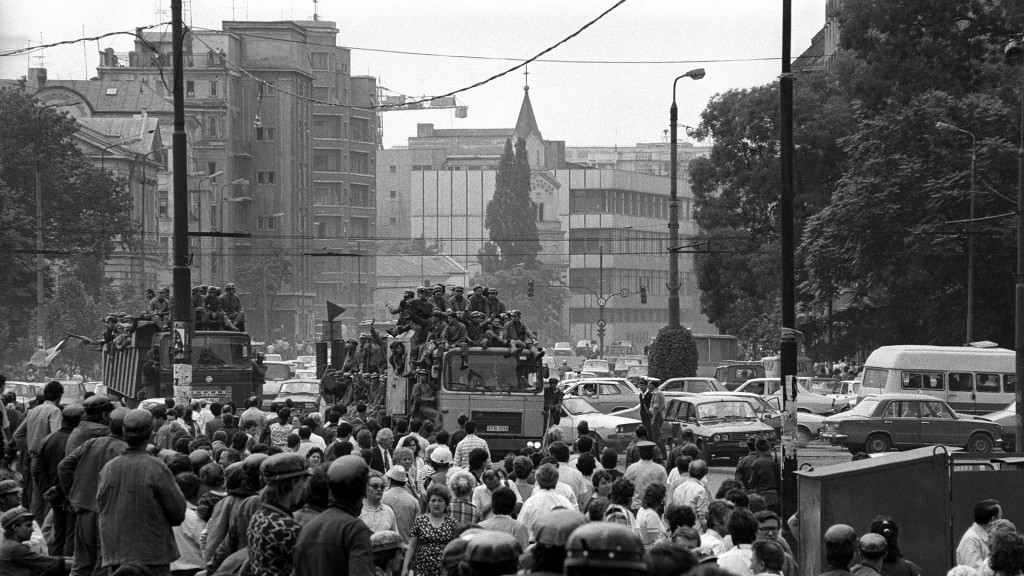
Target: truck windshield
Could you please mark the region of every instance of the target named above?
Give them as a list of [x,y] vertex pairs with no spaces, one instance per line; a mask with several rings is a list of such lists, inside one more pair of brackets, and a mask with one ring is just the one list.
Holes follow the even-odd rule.
[[528,363],[515,357],[505,358],[501,352],[490,354],[469,354],[469,369],[460,370],[461,362],[457,354],[447,356],[444,361],[444,388],[452,391],[511,393],[538,393],[543,388],[537,373],[538,365]]
[[[196,335],[192,340],[192,363],[194,367],[202,369],[251,369],[249,343],[247,338],[228,335]],[[169,336],[161,340],[161,362],[164,368],[168,369],[172,368],[172,340]]]

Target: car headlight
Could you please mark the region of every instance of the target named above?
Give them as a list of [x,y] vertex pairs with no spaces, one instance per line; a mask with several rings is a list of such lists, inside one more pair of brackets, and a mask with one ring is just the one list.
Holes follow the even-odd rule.
[[624,433],[624,430],[622,425],[620,425],[615,427],[615,431],[618,433]]
[[776,435],[774,431],[770,431],[765,433],[765,437],[769,440],[774,440],[776,436]]
[[728,441],[730,438],[728,434],[722,434],[721,436],[721,440],[724,441]]
[[721,441],[721,435],[719,434],[714,434],[711,439],[713,442],[717,442]]

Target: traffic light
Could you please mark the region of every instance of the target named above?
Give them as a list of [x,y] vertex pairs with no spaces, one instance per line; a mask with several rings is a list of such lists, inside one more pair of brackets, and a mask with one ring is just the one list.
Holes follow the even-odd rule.
[[640,286],[640,299],[642,304],[647,304],[647,290],[646,286]]
[[534,297],[534,290],[535,284],[533,280],[532,279],[528,281],[527,288],[527,294],[530,298]]

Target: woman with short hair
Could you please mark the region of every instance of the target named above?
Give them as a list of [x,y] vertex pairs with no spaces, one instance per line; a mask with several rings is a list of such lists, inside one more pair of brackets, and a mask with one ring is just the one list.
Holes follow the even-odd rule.
[[426,503],[427,513],[417,516],[413,524],[409,546],[402,570],[402,576],[408,576],[411,566],[416,576],[442,576],[442,557],[445,546],[455,538],[458,527],[456,522],[447,512],[452,499],[451,491],[442,482],[430,483],[426,491]]

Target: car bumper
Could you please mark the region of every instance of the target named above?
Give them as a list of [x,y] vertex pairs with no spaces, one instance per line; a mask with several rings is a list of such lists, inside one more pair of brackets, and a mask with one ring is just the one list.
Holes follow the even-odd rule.
[[823,432],[820,434],[820,438],[827,441],[832,445],[841,445],[846,443],[844,442],[848,439],[848,435],[844,434],[835,433],[827,432]]

